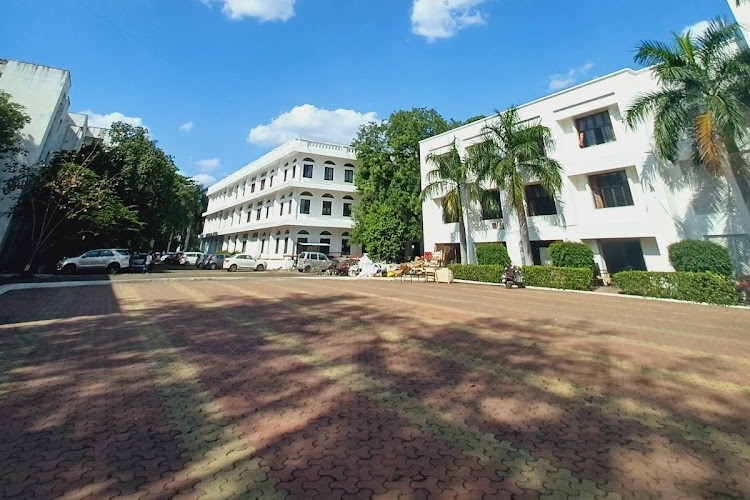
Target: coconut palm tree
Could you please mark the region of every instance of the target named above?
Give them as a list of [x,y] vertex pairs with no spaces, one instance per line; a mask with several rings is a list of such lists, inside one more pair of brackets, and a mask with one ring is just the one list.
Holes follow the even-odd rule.
[[480,198],[481,194],[472,178],[473,174],[470,164],[462,159],[457,148],[455,139],[447,153],[437,154],[430,153],[426,159],[436,167],[427,173],[426,178],[427,184],[422,191],[421,196],[423,201],[429,198],[440,196],[443,212],[443,218],[444,222],[453,221],[458,222],[460,243],[461,263],[474,263],[474,250],[467,247],[467,236],[469,227],[465,213],[469,207],[469,203]]
[[493,183],[505,194],[518,221],[520,234],[522,265],[533,263],[525,204],[525,182],[539,182],[542,188],[549,196],[554,197],[560,192],[562,184],[562,166],[555,160],[547,156],[547,152],[552,150],[554,146],[550,130],[538,121],[521,121],[517,108],[511,107],[483,128],[483,141],[472,148],[469,160],[476,170],[479,181]]
[[694,164],[701,166],[711,174],[720,175],[732,170],[739,175],[744,169],[740,149],[747,144],[750,113],[750,51],[736,47],[735,41],[742,35],[738,24],[717,19],[712,21],[704,33],[698,36],[688,32],[681,35],[675,34],[671,44],[655,41],[643,41],[638,45],[635,62],[651,66],[660,88],[652,92],[639,94],[626,114],[626,122],[631,129],[653,117],[655,150],[658,156],[671,162],[676,162],[682,140],[687,140],[692,147]]

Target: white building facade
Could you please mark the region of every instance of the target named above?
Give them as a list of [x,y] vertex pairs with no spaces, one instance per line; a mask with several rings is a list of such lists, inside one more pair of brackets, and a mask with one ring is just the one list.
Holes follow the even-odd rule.
[[[735,178],[714,178],[692,165],[688,150],[677,164],[666,163],[655,156],[652,141],[652,126],[649,122],[632,131],[625,125],[624,115],[638,93],[656,90],[657,83],[648,69],[637,71],[625,69],[520,106],[519,112],[521,120],[538,120],[551,131],[556,148],[547,154],[559,161],[564,168],[562,192],[554,199],[547,196],[534,179],[527,179],[525,203],[534,263],[549,264],[549,244],[563,240],[584,242],[593,250],[597,264],[611,273],[626,269],[672,271],[666,250],[670,244],[686,239],[706,239],[728,246],[738,272],[750,274],[750,213]],[[484,208],[477,203],[469,207],[469,245],[473,248],[484,242],[504,242],[514,263],[521,263],[520,235],[516,216],[502,192],[496,192],[502,208],[501,213]],[[434,168],[426,159],[430,153],[439,154],[448,150],[455,140],[461,154],[466,155],[466,148],[482,140],[482,128],[493,120],[489,117],[420,142],[422,186],[428,172]],[[440,197],[423,202],[425,250],[442,250],[455,254],[459,239],[458,223],[444,222]]]
[[[31,165],[49,160],[52,154],[61,150],[78,150],[86,141],[103,139],[106,135],[106,130],[89,128],[87,115],[69,113],[69,93],[71,81],[70,71],[18,61],[0,59],[0,91],[7,93],[12,101],[23,106],[30,120],[20,132],[22,148],[26,151],[26,155],[19,155],[15,160],[27,165]],[[11,218],[8,214],[17,200],[17,196],[12,194],[8,196],[0,195],[0,254],[13,244],[11,232]],[[0,171],[0,191],[6,182]]]
[[254,161],[208,188],[209,203],[204,218],[201,249],[205,252],[247,253],[268,260],[269,269],[290,267],[297,253],[302,250],[321,251],[332,256],[359,254],[359,247],[350,243],[353,224],[352,211],[357,199],[354,182],[357,168],[354,149],[350,147],[300,139],[293,139]]

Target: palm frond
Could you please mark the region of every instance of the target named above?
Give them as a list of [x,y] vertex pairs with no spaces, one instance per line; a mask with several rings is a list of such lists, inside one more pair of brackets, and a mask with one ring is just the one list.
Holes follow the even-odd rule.
[[724,169],[726,162],[726,153],[721,136],[711,112],[707,112],[696,116],[694,137],[700,161],[706,169],[715,174],[720,172]]

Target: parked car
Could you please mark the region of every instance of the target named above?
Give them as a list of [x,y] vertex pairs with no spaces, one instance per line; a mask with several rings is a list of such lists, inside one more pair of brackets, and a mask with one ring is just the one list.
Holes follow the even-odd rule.
[[198,260],[203,256],[203,252],[185,252],[184,254],[186,259],[186,263],[192,265],[197,265]]
[[201,268],[204,269],[213,270],[217,269],[222,268],[224,263],[225,257],[224,255],[209,255],[204,258],[201,264]]
[[264,271],[268,266],[266,261],[253,258],[252,256],[245,254],[240,254],[231,256],[225,259],[222,267],[230,272],[234,272],[238,270],[247,270]]
[[324,254],[320,252],[301,252],[299,255],[296,267],[299,272],[325,271],[332,267],[335,267],[336,263],[330,259]]
[[145,267],[146,258],[147,254],[145,253],[134,253],[130,255],[129,262],[129,271],[134,272],[143,272]]
[[123,269],[128,268],[130,264],[129,252],[127,253],[121,249],[94,249],[76,257],[66,257],[60,260],[57,264],[57,270],[65,274],[71,274],[81,270],[105,270],[110,274],[115,274]]

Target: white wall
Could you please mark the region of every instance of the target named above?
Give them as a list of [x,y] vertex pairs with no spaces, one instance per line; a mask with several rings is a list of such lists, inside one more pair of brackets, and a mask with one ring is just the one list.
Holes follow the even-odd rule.
[[[626,238],[640,240],[647,268],[651,270],[671,270],[666,253],[669,244],[684,239],[701,239],[711,235],[750,234],[750,214],[741,200],[736,182],[730,177],[726,188],[735,202],[727,217],[726,210],[696,217],[692,205],[704,206],[709,193],[702,193],[695,182],[687,182],[683,171],[688,165],[695,171],[685,155],[679,167],[656,160],[651,142],[652,132],[650,123],[633,130],[627,128],[623,116],[637,94],[658,88],[650,70],[635,71],[626,69],[518,107],[521,119],[538,119],[550,129],[557,147],[549,154],[564,166],[563,188],[556,201],[557,215],[528,217],[530,240],[562,240],[585,241],[599,255],[598,240]],[[517,219],[503,194],[503,221],[496,221],[497,229],[491,227],[493,221],[480,221],[478,206],[471,209],[470,232],[474,243],[505,241],[511,258],[518,264],[521,257]],[[456,140],[460,153],[465,154],[466,147],[481,140],[483,127],[494,118],[490,117],[420,142],[422,186],[428,172],[434,167],[425,160],[430,153],[441,154]],[[625,170],[633,202],[632,206],[596,208],[590,182],[590,175],[617,170]],[[425,250],[432,250],[437,243],[458,243],[458,224],[443,224],[439,200],[427,200],[423,203]],[[575,119],[604,110],[609,112],[616,141],[579,148]]]

